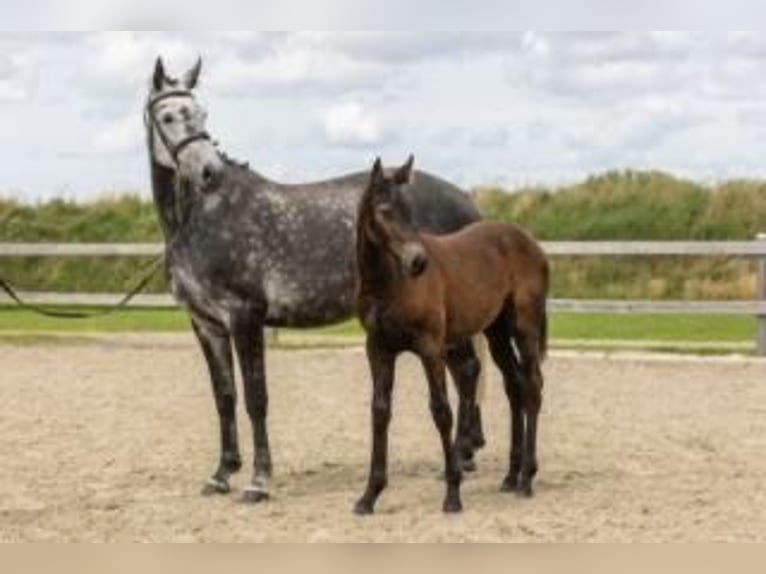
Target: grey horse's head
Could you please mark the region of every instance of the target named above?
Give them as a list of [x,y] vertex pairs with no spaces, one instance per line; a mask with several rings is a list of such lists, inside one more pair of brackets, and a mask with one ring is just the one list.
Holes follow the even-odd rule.
[[224,164],[209,135],[206,130],[207,113],[197,100],[195,92],[201,69],[201,59],[179,79],[170,77],[166,74],[162,59],[158,57],[151,81],[150,92],[145,111],[145,121],[148,133],[151,154],[154,161],[167,168],[176,171],[177,175],[201,190],[207,192],[215,190],[220,182],[223,174]]

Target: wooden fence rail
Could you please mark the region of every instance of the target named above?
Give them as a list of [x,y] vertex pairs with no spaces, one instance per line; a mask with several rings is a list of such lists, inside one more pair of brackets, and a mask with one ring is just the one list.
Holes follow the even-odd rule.
[[[637,301],[615,300],[551,300],[551,310],[581,313],[651,313],[734,314],[758,317],[758,329],[756,347],[758,355],[766,356],[766,234],[761,234],[753,241],[576,241],[544,242],[543,246],[549,255],[559,257],[583,257],[602,256],[619,257],[652,256],[710,257],[716,256],[750,258],[758,260],[758,293],[756,299],[748,301]],[[164,245],[155,243],[105,244],[70,243],[66,244],[40,243],[0,243],[0,258],[7,257],[151,257],[163,254]],[[107,306],[115,303],[120,295],[99,294],[44,293],[22,293],[25,299],[39,305]],[[131,302],[134,307],[170,308],[176,305],[169,295],[139,295]],[[8,298],[0,292],[0,304],[9,303]]]
[[[543,247],[550,256],[707,256],[766,257],[766,235],[764,238],[753,241],[565,241],[543,242]],[[159,243],[63,243],[0,243],[0,257],[74,257],[157,256],[163,254],[164,246]]]

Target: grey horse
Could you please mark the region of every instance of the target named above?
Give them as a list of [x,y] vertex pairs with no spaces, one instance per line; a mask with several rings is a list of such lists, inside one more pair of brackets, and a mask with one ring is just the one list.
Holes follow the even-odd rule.
[[[233,350],[239,359],[247,411],[252,424],[255,455],[253,477],[242,498],[253,504],[268,499],[272,464],[267,428],[268,398],[264,359],[264,328],[268,326],[305,328],[340,322],[353,316],[355,281],[355,217],[359,200],[370,175],[357,173],[322,182],[287,186],[270,180],[221,153],[205,129],[206,113],[195,96],[202,61],[178,79],[167,76],[161,59],[157,59],[144,116],[149,154],[153,195],[165,238],[167,269],[175,298],[188,309],[194,331],[207,363],[220,422],[221,455],[217,469],[202,489],[205,495],[230,493],[230,476],[242,468],[235,417],[236,395]],[[452,232],[481,218],[468,196],[456,187],[427,173],[418,173],[406,191],[417,228],[434,233]],[[448,365],[460,393],[474,393],[481,368],[471,342],[467,339],[449,350]],[[459,433],[470,433],[477,449],[484,445],[478,408],[457,424]]]

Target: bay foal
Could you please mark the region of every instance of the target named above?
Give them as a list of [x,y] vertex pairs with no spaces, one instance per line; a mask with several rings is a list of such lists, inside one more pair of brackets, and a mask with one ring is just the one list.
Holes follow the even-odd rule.
[[[540,365],[546,351],[547,332],[546,303],[549,284],[549,268],[546,256],[533,238],[513,224],[484,222],[473,224],[454,234],[438,237],[413,231],[408,200],[402,189],[413,180],[413,157],[406,164],[389,175],[384,172],[380,159],[376,160],[368,186],[359,203],[356,238],[358,275],[357,312],[367,333],[366,349],[373,381],[372,417],[374,434],[368,487],[354,509],[357,514],[371,514],[378,497],[387,484],[387,441],[396,356],[405,351],[412,351],[421,359],[429,385],[431,412],[442,441],[447,489],[443,510],[450,513],[461,511],[459,454],[470,451],[471,445],[459,431],[454,447],[451,442],[453,419],[445,384],[445,359],[450,344],[458,339],[483,333],[488,340],[493,360],[502,373],[511,410],[510,467],[501,490],[516,491],[528,496],[533,494],[532,481],[537,471],[536,444],[538,414],[541,406],[543,381]],[[472,409],[476,384],[460,386],[461,408]]]

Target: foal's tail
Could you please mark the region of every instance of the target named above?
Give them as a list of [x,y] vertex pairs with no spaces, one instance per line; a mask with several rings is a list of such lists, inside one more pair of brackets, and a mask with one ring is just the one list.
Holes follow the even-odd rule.
[[543,289],[541,297],[538,300],[539,309],[538,313],[540,322],[539,329],[539,353],[541,362],[546,358],[548,350],[548,338],[549,334],[548,323],[547,304],[548,296],[550,292],[550,268],[546,259],[543,268]]
[[545,300],[543,302],[540,314],[539,337],[539,353],[541,362],[546,358],[548,351],[548,317]]

